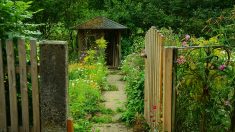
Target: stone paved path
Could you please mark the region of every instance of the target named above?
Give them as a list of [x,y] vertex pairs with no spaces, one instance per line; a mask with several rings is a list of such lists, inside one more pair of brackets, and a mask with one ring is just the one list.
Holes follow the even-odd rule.
[[[105,100],[104,104],[106,108],[109,108],[115,111],[119,108],[123,108],[122,109],[125,107],[124,103],[125,103],[127,98],[125,92],[124,88],[125,86],[125,82],[123,81],[121,81],[122,75],[119,75],[117,71],[111,71],[111,73],[108,77],[108,81],[111,85],[115,85],[118,89],[117,91],[105,91],[103,94],[104,100]],[[114,123],[104,124],[95,124],[93,127],[92,131],[95,132],[132,132],[132,129],[127,127],[122,123],[119,122],[119,119],[121,115],[117,113],[113,116],[112,121]]]

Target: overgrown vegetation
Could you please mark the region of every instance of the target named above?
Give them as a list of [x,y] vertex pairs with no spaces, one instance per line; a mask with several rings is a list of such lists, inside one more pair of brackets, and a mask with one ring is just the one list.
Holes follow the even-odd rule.
[[[105,109],[103,105],[101,105],[102,98],[101,97],[101,91],[107,89],[109,85],[108,86],[106,75],[107,77],[108,70],[104,62],[104,50],[107,44],[105,40],[102,38],[98,40],[97,39],[96,43],[100,50],[89,50],[85,56],[84,54],[83,62],[80,63],[70,64],[69,69],[69,92],[70,114],[74,121],[74,126],[76,131],[88,131],[91,127],[93,122],[110,122],[109,118],[112,114],[112,111]],[[100,114],[107,114],[104,116],[97,116]]]
[[123,112],[122,116],[122,120],[126,122],[126,123],[130,125],[134,125],[134,129],[136,129],[142,131],[146,131],[147,128],[145,122],[143,118],[144,108],[144,79],[145,81],[144,74],[144,59],[140,56],[140,52],[144,45],[144,43],[143,38],[139,37],[137,37],[134,41],[133,47],[131,49],[135,52],[131,54],[126,57],[126,58],[123,62],[121,69],[124,75],[124,79],[126,82],[126,87],[125,87],[127,95],[127,100],[126,111]]
[[[125,76],[124,78],[127,82],[126,91],[128,95],[127,109],[124,113],[122,119],[130,124],[134,124],[139,118],[143,112],[144,65],[144,61],[139,55],[141,50],[144,49],[144,35],[150,26],[155,26],[159,29],[165,27],[161,30],[165,37],[167,45],[188,46],[198,45],[202,46],[221,45],[225,45],[227,48],[210,48],[195,50],[184,51],[179,54],[178,70],[177,78],[183,78],[178,83],[179,94],[177,107],[179,111],[177,120],[183,124],[178,126],[179,131],[186,129],[190,131],[200,130],[203,131],[206,126],[209,131],[216,130],[227,131],[231,130],[235,131],[235,122],[234,79],[233,75],[234,71],[234,50],[229,46],[234,46],[235,40],[235,17],[234,0],[161,0],[73,0],[57,0],[53,1],[49,0],[40,1],[34,0],[23,0],[19,1],[7,0],[2,0],[0,3],[0,39],[12,38],[22,36],[36,37],[40,39],[52,39],[65,40],[69,42],[69,56],[72,63],[69,72],[70,94],[70,103],[71,115],[75,121],[75,126],[78,131],[85,131],[90,128],[92,121],[107,121],[106,119],[94,117],[97,113],[106,111],[100,106],[101,96],[101,90],[105,90],[110,89],[106,81],[107,69],[104,62],[104,51],[105,47],[104,40],[97,41],[98,46],[100,42],[100,50],[91,49],[82,55],[81,62],[73,63],[78,61],[77,50],[77,46],[75,42],[75,32],[71,28],[91,18],[98,16],[105,16],[126,26],[130,29],[129,32],[123,34],[122,44],[123,62],[122,70]],[[186,41],[184,37],[185,34],[190,34],[192,39]]]
[[[191,49],[184,51],[180,52],[179,57],[177,60],[178,65],[177,68],[178,87],[177,96],[177,108],[176,113],[177,131],[214,131],[218,130],[223,131],[229,131],[232,126],[231,118],[232,116],[232,111],[234,108],[232,105],[234,98],[234,62],[229,59],[234,59],[233,53],[231,53],[231,49],[227,48],[219,48],[211,47],[209,48]],[[206,43],[206,41],[202,41],[199,43]]]
[[130,124],[133,124],[135,121],[135,115],[138,113],[143,114],[144,110],[144,92],[143,94],[144,88],[144,62],[143,58],[141,58],[139,54],[134,53],[132,54],[127,56],[127,57],[123,63],[122,70],[125,75],[124,79],[126,82],[127,104],[127,109],[124,113],[122,117],[123,120]]
[[[234,32],[230,32],[230,27],[234,26],[234,12],[233,10],[228,19],[232,22],[217,28],[211,28],[211,32],[215,33],[214,36],[207,39],[202,37],[197,38],[187,35],[177,35],[168,30],[164,29],[163,32],[167,37],[166,43],[176,46],[185,47],[185,49],[179,51],[178,57],[176,61],[177,65],[177,69],[176,73],[177,79],[176,87],[177,91],[176,112],[176,131],[202,131],[200,132],[209,131],[234,131],[234,108],[235,110],[234,102],[235,98],[234,87],[234,51],[233,44]],[[203,48],[190,48],[190,46],[200,46]]]

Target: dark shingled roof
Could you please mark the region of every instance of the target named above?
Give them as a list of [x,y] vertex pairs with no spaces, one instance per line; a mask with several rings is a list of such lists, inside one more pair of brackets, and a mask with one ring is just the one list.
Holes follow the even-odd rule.
[[127,27],[111,20],[107,18],[99,16],[100,17],[97,17],[86,22],[73,28],[73,29],[77,29],[75,30],[80,29],[119,29],[117,30],[127,29]]

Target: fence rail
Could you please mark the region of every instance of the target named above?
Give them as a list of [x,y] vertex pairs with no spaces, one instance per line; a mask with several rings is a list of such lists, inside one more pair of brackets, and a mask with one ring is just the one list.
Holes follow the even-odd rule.
[[163,47],[164,39],[163,35],[154,27],[151,27],[146,34],[145,39],[145,51],[147,58],[146,56],[145,63],[145,88],[144,92],[145,94],[145,98],[144,115],[146,120],[152,129],[157,128],[155,127],[162,128],[163,128],[163,131],[167,131],[170,132],[172,127],[172,75],[173,71],[172,67],[173,63],[173,49],[171,48],[165,48]]

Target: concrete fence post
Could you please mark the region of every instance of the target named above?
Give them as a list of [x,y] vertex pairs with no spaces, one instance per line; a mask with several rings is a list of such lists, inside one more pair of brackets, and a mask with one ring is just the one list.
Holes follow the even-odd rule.
[[42,41],[40,44],[40,103],[41,125],[41,131],[44,132],[66,132],[67,130],[67,100],[68,82],[67,63],[68,65],[67,48],[67,42],[61,41]]

